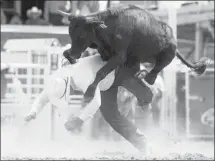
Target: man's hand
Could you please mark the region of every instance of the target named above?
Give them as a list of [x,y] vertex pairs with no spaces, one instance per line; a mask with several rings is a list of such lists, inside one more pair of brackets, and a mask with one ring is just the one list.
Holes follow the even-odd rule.
[[82,124],[83,126],[84,121],[77,117],[73,118],[66,122],[64,125],[67,130],[73,132],[80,132],[81,130]]
[[29,114],[25,117],[24,121],[25,120],[27,122],[28,122],[36,118],[36,113],[34,112]]

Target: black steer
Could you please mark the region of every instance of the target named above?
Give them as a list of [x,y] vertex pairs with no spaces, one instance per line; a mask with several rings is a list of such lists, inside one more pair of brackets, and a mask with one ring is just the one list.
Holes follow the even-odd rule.
[[176,56],[186,65],[190,68],[194,69],[195,72],[200,75],[205,71],[207,59],[203,58],[198,62],[193,64],[186,61],[178,52],[176,40],[173,35],[172,28],[165,23],[159,20],[154,16],[145,10],[133,5],[125,5],[114,8],[111,8],[105,11],[92,14],[85,16],[76,16],[60,11],[63,15],[67,15],[70,22],[69,28],[69,32],[72,42],[72,48],[64,52],[64,56],[72,63],[81,56],[81,53],[88,47],[98,48],[104,59],[108,60],[108,63],[98,71],[94,81],[88,88],[85,94],[85,101],[88,102],[92,100],[97,84],[103,79],[113,70],[122,65],[126,65],[130,67],[137,63],[146,62],[155,62],[155,66],[147,75],[145,79],[150,85],[154,84],[157,74],[169,64],[170,64],[174,57]]

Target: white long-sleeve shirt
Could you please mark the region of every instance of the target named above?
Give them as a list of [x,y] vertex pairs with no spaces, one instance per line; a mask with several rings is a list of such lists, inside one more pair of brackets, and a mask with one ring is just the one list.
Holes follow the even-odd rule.
[[[107,63],[102,61],[100,55],[95,55],[83,58],[82,58],[75,64],[71,64],[60,68],[56,71],[50,76],[49,77],[46,82],[45,88],[41,94],[36,98],[32,106],[31,112],[35,112],[37,115],[49,101],[60,109],[63,110],[68,107],[68,100],[70,92],[70,86],[71,86],[76,90],[83,91],[81,92],[85,93],[88,87],[94,80],[96,76],[97,71],[103,67],[103,66]],[[101,103],[100,91],[103,91],[109,89],[112,84],[114,80],[114,71],[108,75],[101,81],[96,89],[95,95],[93,99],[86,107],[82,109],[78,117],[84,121],[89,120],[87,119],[92,118],[98,109],[100,107]],[[59,99],[55,99],[55,97],[53,93],[55,93],[54,90],[60,90],[64,92],[65,90],[65,84],[63,85],[57,83],[56,79],[64,79],[64,80],[69,82],[67,86],[66,87],[66,92],[63,98]]]

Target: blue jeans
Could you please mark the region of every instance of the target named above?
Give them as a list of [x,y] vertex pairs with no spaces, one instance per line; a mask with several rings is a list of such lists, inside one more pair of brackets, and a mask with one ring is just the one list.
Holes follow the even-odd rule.
[[124,67],[117,70],[115,80],[111,88],[106,91],[102,91],[101,94],[101,103],[100,110],[105,120],[109,123],[112,128],[127,140],[137,148],[141,150],[144,146],[144,137],[143,135],[138,133],[137,131],[137,127],[126,118],[125,116],[121,115],[118,109],[117,103],[117,99],[118,87],[122,86],[132,93],[140,100],[146,103],[151,103],[153,95],[149,87],[146,86],[141,80],[134,76],[137,70],[129,68],[130,69],[128,69]]

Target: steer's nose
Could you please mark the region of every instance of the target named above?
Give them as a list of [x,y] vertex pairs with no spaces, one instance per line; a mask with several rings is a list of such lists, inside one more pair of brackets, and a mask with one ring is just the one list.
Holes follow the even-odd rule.
[[71,50],[69,48],[67,51],[66,49],[63,53],[63,56],[66,58],[70,57],[68,56],[71,55]]
[[73,64],[77,62],[77,57],[76,59],[73,55],[72,57],[71,51],[69,48],[67,51],[66,49],[63,53],[64,57],[67,58],[70,63]]

